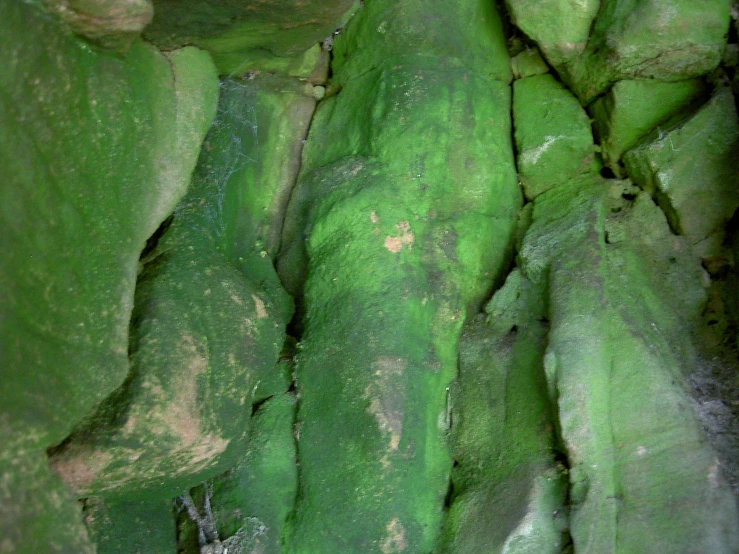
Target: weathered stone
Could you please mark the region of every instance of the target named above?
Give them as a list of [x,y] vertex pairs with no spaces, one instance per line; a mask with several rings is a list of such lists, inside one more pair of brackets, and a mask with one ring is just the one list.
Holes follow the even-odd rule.
[[172,499],[162,499],[151,501],[130,499],[122,503],[106,503],[99,499],[92,498],[84,500],[84,520],[90,536],[97,548],[97,554],[170,554],[176,551],[176,533]]
[[514,24],[538,44],[542,52],[551,64],[558,67],[576,58],[585,50],[593,22],[601,6],[601,0],[506,0],[506,4]]
[[515,81],[513,85],[513,114],[519,178],[524,188],[527,198],[532,199],[545,191],[567,182],[574,177],[591,169],[594,156],[594,147],[589,118],[575,97],[551,75],[546,74]]
[[449,402],[452,407],[452,448],[455,464],[452,474],[451,504],[445,522],[441,552],[458,553],[499,552],[514,553],[535,552],[561,552],[567,520],[564,504],[567,485],[563,466],[557,467],[554,460],[555,421],[543,367],[543,359],[546,346],[546,326],[542,323],[544,306],[539,292],[515,269],[486,309],[490,315],[486,320],[480,316],[467,325],[460,340],[460,366],[457,381],[451,389]]
[[720,254],[724,235],[724,226],[739,205],[739,179],[734,166],[739,156],[739,125],[733,96],[729,88],[720,88],[708,103],[687,121],[670,129],[659,129],[650,140],[626,153],[624,160],[629,175],[645,190],[652,194],[665,212],[674,231],[684,236],[702,258]]
[[274,2],[266,2],[259,0],[245,0],[237,2],[230,0],[154,0],[154,18],[145,31],[144,36],[158,46],[165,49],[175,48],[186,44],[196,45],[211,52],[221,75],[227,75],[252,69],[242,63],[249,59],[248,65],[265,70],[276,64],[294,65],[304,52],[333,33],[335,29],[343,26],[348,18],[359,5],[355,0],[334,0],[321,2],[294,0],[276,6]]
[[283,551],[281,546],[284,527],[293,509],[298,489],[298,467],[296,463],[296,445],[294,426],[296,399],[292,394],[281,394],[264,401],[250,422],[250,438],[248,451],[235,467],[214,480],[210,501],[221,541],[242,542],[242,550],[247,546],[253,551],[265,554],[277,554]]
[[95,554],[95,548],[89,539],[82,521],[81,507],[64,483],[50,469],[44,452],[28,446],[32,440],[20,434],[8,434],[9,425],[5,413],[0,420],[0,444],[3,466],[0,484],[0,497],[2,501],[0,508],[0,530],[2,534],[0,541],[0,552],[11,554],[22,552]]
[[589,110],[594,118],[594,126],[600,141],[601,151],[605,165],[620,173],[619,162],[622,154],[637,144],[639,140],[656,127],[668,121],[671,117],[680,115],[705,90],[700,80],[673,82],[664,82],[653,80],[624,80],[616,83],[607,94],[590,105]]
[[[687,544],[699,551],[734,552],[739,544],[736,503],[722,478],[717,458],[706,442],[683,385],[685,376],[694,364],[690,327],[700,308],[702,281],[700,263],[682,239],[671,236],[663,215],[644,192],[633,202],[612,194],[602,183],[583,180],[549,192],[536,199],[533,220],[521,253],[525,275],[547,286],[550,326],[545,366],[553,397],[557,397],[559,419],[570,466],[571,533],[577,552],[681,552]],[[626,239],[606,243],[606,214],[611,232],[624,225]]]
[[0,191],[1,251],[0,282],[2,372],[1,441],[0,516],[5,550],[48,552],[85,552],[92,548],[83,544],[84,533],[76,506],[46,466],[46,449],[64,439],[80,419],[124,381],[128,370],[128,333],[139,255],[146,242],[184,194],[204,136],[215,112],[217,85],[215,70],[208,54],[191,47],[164,55],[137,39],[124,59],[95,51],[38,7],[21,1],[0,3],[0,51],[7,62],[0,69],[0,157],[4,169]]
[[541,56],[536,48],[527,48],[511,59],[510,63],[512,74],[515,79],[520,79],[543,74],[548,72],[549,68]]
[[588,104],[617,81],[627,79],[654,79],[677,81],[697,77],[715,69],[721,61],[730,21],[729,0],[718,0],[707,2],[696,2],[692,0],[603,0],[586,49],[579,57],[562,64],[554,64],[564,79],[584,104]]
[[509,67],[499,23],[489,2],[422,2],[412,0],[369,2],[334,43],[334,82],[342,91],[322,101],[313,122],[304,157],[304,169],[288,213],[280,268],[294,268],[287,258],[306,268],[304,332],[295,370],[301,398],[298,417],[301,490],[287,533],[286,552],[424,552],[432,549],[440,527],[451,462],[445,437],[449,426],[446,389],[456,373],[457,337],[467,312],[476,310],[507,262],[521,200],[510,151],[509,86],[489,75],[509,79]]
[[[257,250],[260,233],[270,235],[269,225],[280,225],[271,215],[263,215],[253,179],[273,169],[269,156],[251,172],[249,166],[256,163],[260,148],[254,132],[258,126],[248,86],[231,82],[220,100],[218,116],[205,142],[192,187],[174,214],[172,222],[151,252],[145,254],[143,271],[139,279],[132,322],[131,356],[132,368],[127,383],[101,406],[52,457],[52,466],[78,493],[123,499],[137,488],[152,498],[168,498],[233,466],[246,449],[251,406],[259,383],[273,373],[284,339],[284,328],[292,315],[291,303],[280,286],[268,255]],[[267,126],[264,147],[285,140]],[[285,184],[275,178],[273,185],[277,191]],[[263,218],[257,219],[249,209],[255,210]]]
[[154,13],[151,0],[42,0],[47,9],[51,12],[56,14],[69,25],[73,31],[98,45],[118,52],[125,53],[134,41],[151,21]]

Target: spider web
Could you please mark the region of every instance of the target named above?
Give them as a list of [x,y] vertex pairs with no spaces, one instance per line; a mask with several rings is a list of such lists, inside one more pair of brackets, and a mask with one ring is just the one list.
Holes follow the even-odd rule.
[[217,241],[224,239],[227,223],[224,212],[229,194],[229,185],[234,177],[246,167],[257,162],[259,158],[260,139],[258,130],[256,102],[257,94],[254,84],[240,79],[226,78],[219,83],[220,90],[217,114],[208,132],[198,164],[192,189],[184,205],[197,205],[201,215],[190,222],[188,226],[195,231],[208,233]]

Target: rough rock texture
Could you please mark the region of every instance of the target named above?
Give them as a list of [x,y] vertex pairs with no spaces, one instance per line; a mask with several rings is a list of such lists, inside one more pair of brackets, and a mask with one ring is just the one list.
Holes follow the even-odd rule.
[[96,497],[84,501],[84,521],[91,538],[97,548],[97,554],[127,554],[132,553],[161,554],[171,554],[176,552],[176,537],[175,520],[172,514],[173,508],[170,499],[146,500],[137,500],[129,499],[121,503],[106,503]]
[[513,85],[513,114],[519,178],[528,199],[532,199],[549,189],[565,183],[574,177],[591,169],[594,155],[593,137],[588,116],[575,97],[549,73],[515,81]]
[[296,455],[296,446],[293,428],[296,400],[292,394],[278,394],[261,405],[251,421],[249,450],[234,468],[216,480],[213,485],[211,502],[220,538],[250,548],[243,551],[273,554],[281,552],[284,527],[293,508],[298,488],[298,467],[295,463]]
[[287,552],[421,552],[432,550],[440,524],[451,462],[445,436],[449,426],[446,389],[456,372],[457,336],[468,310],[476,310],[508,260],[520,197],[515,178],[510,140],[508,69],[499,20],[487,1],[433,2],[369,2],[334,43],[334,84],[343,89],[320,104],[305,151],[302,176],[289,208],[280,268],[293,269],[307,260],[304,330],[297,362],[300,487],[296,511],[287,531]]
[[89,551],[82,541],[85,534],[64,491],[45,465],[45,449],[62,440],[88,411],[123,382],[128,370],[128,325],[132,308],[138,258],[147,240],[185,192],[205,131],[214,115],[217,87],[214,67],[206,53],[190,48],[164,55],[137,40],[123,59],[94,52],[36,6],[18,2],[3,2],[0,6],[3,64],[0,74],[0,155],[4,169],[0,191],[2,213],[0,285],[3,316],[0,320],[3,377],[0,415],[3,473],[0,490],[4,546],[32,551]]
[[687,121],[664,131],[658,130],[650,140],[628,152],[624,158],[627,171],[642,188],[653,195],[667,215],[673,230],[687,239],[699,255],[707,257],[719,254],[724,237],[724,226],[739,205],[739,179],[735,167],[739,154],[739,124],[733,96],[729,88],[719,88],[709,102]]
[[284,328],[291,315],[291,303],[282,291],[268,257],[255,254],[254,237],[264,224],[239,209],[239,200],[248,196],[253,176],[247,169],[251,162],[244,156],[257,154],[249,115],[248,86],[230,82],[220,101],[218,116],[206,140],[191,189],[174,214],[173,219],[151,252],[145,253],[133,312],[130,350],[132,365],[128,380],[52,457],[52,467],[80,494],[130,495],[132,487],[151,497],[166,498],[232,467],[246,448],[247,428],[256,389],[277,370],[275,365],[284,340]]
[[548,72],[549,68],[536,48],[527,48],[515,56],[510,60],[511,71],[515,79],[520,79],[543,74]]
[[739,553],[739,413],[736,333],[739,319],[737,148],[736,84],[739,44],[729,25],[729,0],[508,0],[511,27],[488,0],[300,0],[154,0],[155,19],[143,43],[137,36],[152,14],[148,0],[8,0],[0,4],[0,149],[0,466],[0,553],[200,554],[713,553]]
[[516,553],[559,553],[566,542],[567,515],[564,508],[567,485],[565,466],[555,462],[555,419],[543,369],[547,326],[544,320],[544,306],[541,295],[518,271],[514,270],[486,308],[487,318],[480,316],[466,326],[460,340],[459,376],[450,391],[451,416],[453,424],[452,448],[455,464],[452,473],[452,486],[440,552],[459,553],[497,552]]
[[280,62],[274,58],[297,58],[315,44],[329,37],[337,27],[343,26],[356,5],[355,0],[335,0],[319,2],[295,0],[278,3],[255,0],[154,0],[154,18],[145,31],[145,37],[161,48],[170,49],[189,44],[196,45],[211,52],[221,74],[230,74],[243,70],[242,63],[246,61],[272,64]]
[[121,53],[125,53],[134,41],[151,21],[154,13],[151,0],[42,0],[47,9],[51,12],[56,14],[69,25],[74,32],[102,47]]
[[506,0],[506,5],[514,24],[540,45],[541,50],[552,65],[558,67],[577,58],[585,49],[588,43],[593,23],[601,6],[601,0]]
[[582,2],[571,0],[548,0],[544,2],[525,0],[507,0],[514,23],[535,40],[545,57],[553,65],[584,104],[588,104],[618,80],[654,78],[673,82],[699,76],[714,69],[721,61],[730,20],[728,0],[701,2],[689,0],[589,0]]
[[677,114],[684,113],[693,101],[697,100],[704,91],[704,84],[699,80],[691,80],[672,83],[652,80],[624,80],[616,83],[607,94],[590,105],[589,110],[594,118],[594,126],[599,138],[604,164],[620,174],[619,162],[623,153],[633,147],[652,130],[661,125],[670,128],[669,120]]
[[[702,304],[700,261],[691,254],[687,243],[671,234],[664,217],[646,193],[638,193],[634,201],[619,199],[618,181],[607,188],[604,183],[587,177],[544,194],[535,201],[533,219],[520,254],[524,274],[534,283],[546,283],[551,328],[544,365],[553,397],[557,398],[558,416],[570,466],[570,530],[576,552],[681,552],[689,543],[695,551],[734,552],[739,545],[735,499],[723,480],[718,460],[704,438],[683,384],[685,375],[695,364],[689,325]],[[628,184],[622,190],[629,198],[633,192]]]

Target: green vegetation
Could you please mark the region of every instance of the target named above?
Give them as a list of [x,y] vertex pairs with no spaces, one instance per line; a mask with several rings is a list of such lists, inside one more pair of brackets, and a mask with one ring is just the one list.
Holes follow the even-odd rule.
[[734,553],[739,551],[739,363],[738,178],[737,41],[729,0],[508,0],[499,6],[486,0],[290,0],[0,0],[0,380],[0,553],[163,554],[553,554]]

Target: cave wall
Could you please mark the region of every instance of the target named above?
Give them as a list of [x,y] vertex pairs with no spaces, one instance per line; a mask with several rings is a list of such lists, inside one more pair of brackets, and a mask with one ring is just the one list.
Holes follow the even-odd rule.
[[0,1],[0,100],[0,222],[0,397],[0,552],[206,553],[739,552],[739,432],[736,247],[739,129],[734,91],[739,60],[734,6],[728,1],[589,0],[585,1],[383,0],[273,3],[242,0],[46,0],[39,2]]

